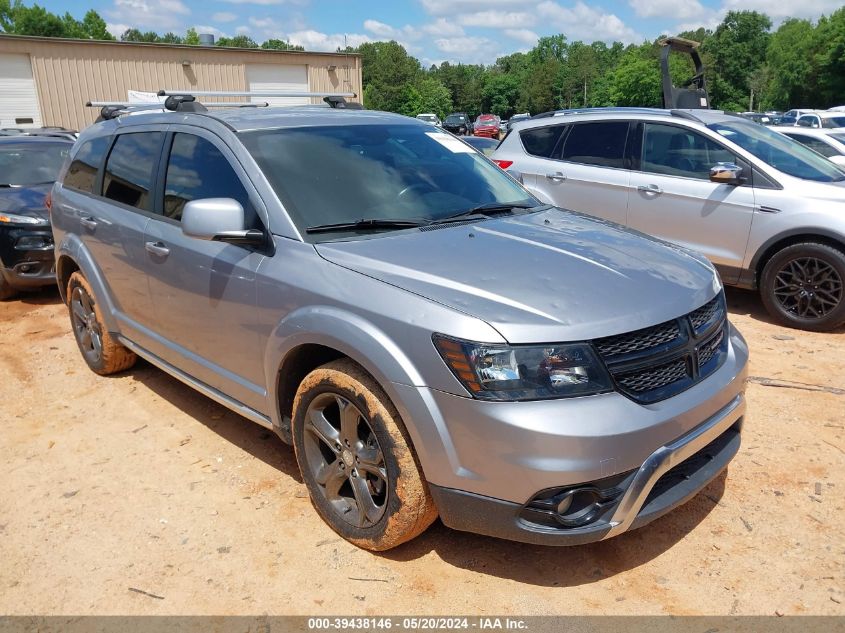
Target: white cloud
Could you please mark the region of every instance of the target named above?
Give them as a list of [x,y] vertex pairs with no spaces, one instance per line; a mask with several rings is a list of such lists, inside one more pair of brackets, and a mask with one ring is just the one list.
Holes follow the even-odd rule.
[[107,31],[115,37],[118,38],[127,30],[131,28],[128,24],[118,23],[107,23],[106,26]]
[[221,1],[233,4],[252,4],[266,6],[283,4],[286,0],[221,0]]
[[434,22],[422,25],[419,30],[424,34],[433,36],[448,37],[459,37],[464,35],[464,31],[459,25],[452,21],[445,18],[437,18]]
[[636,14],[641,17],[663,17],[670,16],[677,19],[690,19],[705,15],[705,10],[698,0],[629,0],[628,4],[631,6]]
[[570,38],[585,41],[603,41],[607,42],[618,41],[625,43],[632,43],[641,41],[643,37],[629,27],[614,14],[606,13],[600,10],[589,7],[580,0],[571,8],[566,8],[555,2],[548,0],[538,5],[537,9],[540,17],[545,19],[547,24],[559,30]]
[[508,12],[492,10],[470,13],[466,13],[458,15],[457,20],[461,25],[468,26],[492,28],[507,28],[511,29],[529,27],[535,25],[537,21],[536,16],[533,12]]
[[438,50],[446,55],[448,60],[463,63],[488,64],[494,63],[496,58],[500,56],[499,45],[495,42],[485,37],[467,36],[447,37],[434,39],[434,43]]
[[399,36],[400,31],[389,25],[372,19],[368,19],[363,22],[364,29],[372,33],[378,37],[392,39]]
[[369,36],[362,34],[328,34],[308,29],[289,33],[287,39],[291,44],[303,46],[306,50],[315,51],[334,51],[347,45],[354,47],[358,46],[362,43],[372,41]]
[[240,25],[242,26],[237,26],[235,30],[236,34],[241,35],[249,35],[251,32],[251,28],[245,25]]
[[213,21],[222,23],[234,21],[238,18],[237,14],[229,12],[215,12],[211,17]]
[[526,29],[505,29],[503,32],[506,36],[521,42],[532,46],[536,44],[539,39],[539,35],[533,31]]
[[114,28],[131,25],[127,28],[149,29],[159,31],[181,30],[183,23],[183,17],[191,13],[190,9],[180,0],[114,0],[113,7],[104,11],[106,17]]

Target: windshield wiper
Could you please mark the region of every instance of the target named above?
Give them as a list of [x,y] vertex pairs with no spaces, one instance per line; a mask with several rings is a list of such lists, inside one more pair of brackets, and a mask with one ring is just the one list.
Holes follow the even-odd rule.
[[430,221],[429,224],[441,224],[458,221],[473,216],[489,216],[512,213],[516,210],[525,209],[532,209],[541,210],[549,207],[551,205],[537,205],[521,203],[486,203],[463,211],[437,219]]
[[361,219],[356,221],[312,226],[305,229],[305,232],[310,234],[317,233],[322,233],[347,230],[376,230],[384,228],[410,228],[422,226],[424,222],[413,220],[381,218],[370,218],[368,219]]

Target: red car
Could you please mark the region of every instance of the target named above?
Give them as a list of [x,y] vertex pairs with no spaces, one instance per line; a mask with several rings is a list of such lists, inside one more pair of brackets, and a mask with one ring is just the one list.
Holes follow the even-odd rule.
[[473,134],[476,136],[494,138],[498,138],[500,132],[499,127],[500,119],[498,116],[491,114],[481,114],[475,121]]

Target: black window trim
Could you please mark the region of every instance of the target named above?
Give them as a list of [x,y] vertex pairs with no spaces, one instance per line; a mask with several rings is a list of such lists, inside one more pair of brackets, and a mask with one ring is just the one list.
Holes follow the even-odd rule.
[[[561,136],[554,152],[555,156],[552,160],[556,160],[567,164],[620,171],[631,171],[631,169],[624,166],[628,143],[630,139],[631,124],[638,121],[634,119],[614,119],[596,119],[584,121],[570,121],[567,130]],[[626,132],[625,144],[623,147],[622,157],[623,167],[612,167],[587,163],[577,162],[564,159],[560,157],[566,141],[574,128],[578,125],[594,124],[597,123],[625,123],[629,126]]]
[[[174,124],[168,127],[162,147],[158,169],[155,175],[156,179],[154,207],[157,212],[150,218],[181,227],[181,222],[168,217],[164,215],[164,197],[166,186],[166,175],[173,143],[176,134],[184,134],[196,136],[214,145],[228,163],[245,191],[260,223],[264,239],[263,245],[255,246],[240,244],[236,245],[247,250],[260,252],[271,257],[275,252],[275,245],[268,221],[269,215],[257,190],[248,177],[247,171],[234,153],[228,147],[225,141],[212,131],[205,128]],[[240,174],[235,164],[240,168]]]
[[101,197],[102,185],[106,161],[111,152],[114,142],[115,135],[110,133],[91,137],[81,143],[78,150],[68,164],[68,169],[72,165],[80,151],[85,144],[101,138],[106,138],[106,148],[102,158],[97,167],[97,172],[94,181],[92,191],[85,191],[64,183],[68,174],[66,172],[62,182],[62,187],[75,193],[97,199]]
[[[645,146],[643,142],[646,125],[653,124],[679,128],[690,132],[699,134],[736,157],[738,166],[742,168],[744,173],[751,176],[738,186],[743,187],[754,187],[770,189],[782,189],[782,187],[763,174],[751,163],[716,139],[694,127],[681,125],[672,122],[659,120],[643,121],[641,127],[642,135],[640,139],[640,154],[637,172],[651,176],[673,178],[697,182],[711,182],[703,179],[672,174],[664,174],[642,170],[642,156]],[[764,177],[767,183],[755,185],[755,174]]]
[[[114,147],[119,137],[128,134],[151,133],[162,133],[164,139],[166,139],[166,129],[148,128],[145,126],[140,129],[135,129],[129,128],[114,134],[102,165],[96,188],[98,198],[109,203],[116,205],[123,209],[140,214],[149,218],[153,218],[157,216],[153,210],[132,206],[105,196],[102,190],[104,182],[105,170]],[[153,169],[151,175],[151,194],[156,191],[156,186],[157,170]]]

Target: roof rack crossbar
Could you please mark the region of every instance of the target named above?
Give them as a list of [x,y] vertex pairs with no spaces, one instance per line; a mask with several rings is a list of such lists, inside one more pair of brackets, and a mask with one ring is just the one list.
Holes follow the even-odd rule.
[[168,90],[164,89],[157,92],[157,96],[174,96],[215,97],[237,97],[241,96],[264,97],[312,97],[316,98],[335,97],[357,97],[357,94],[353,92],[313,92],[272,90],[264,91],[203,91],[181,90]]
[[[91,101],[86,103],[86,107],[95,107],[118,106],[124,108],[128,111],[132,109],[155,109],[160,108],[164,109],[164,102],[134,102],[132,103],[124,101]],[[269,102],[222,102],[204,103],[203,105],[207,107],[269,107]]]

